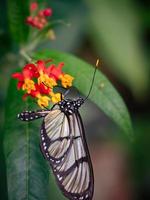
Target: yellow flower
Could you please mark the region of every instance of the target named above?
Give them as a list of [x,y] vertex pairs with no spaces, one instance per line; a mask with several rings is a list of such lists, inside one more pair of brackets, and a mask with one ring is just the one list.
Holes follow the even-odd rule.
[[27,90],[27,93],[30,93],[32,91],[30,90],[35,90],[35,88],[34,81],[30,79],[28,79],[28,78],[24,80],[24,83],[22,87],[23,90]]
[[60,93],[56,93],[50,92],[51,100],[51,102],[56,103],[60,101],[61,101],[61,94]]
[[47,96],[41,96],[39,93],[37,102],[38,104],[41,108],[48,107],[50,98]]
[[52,78],[50,78],[47,74],[43,74],[41,73],[39,78],[38,79],[38,84],[44,83],[47,87],[52,88],[57,85],[56,81]]
[[68,74],[63,74],[65,75],[60,75],[60,77],[59,77],[61,81],[62,85],[64,88],[71,87],[72,86],[72,82],[74,78],[75,77],[73,77]]

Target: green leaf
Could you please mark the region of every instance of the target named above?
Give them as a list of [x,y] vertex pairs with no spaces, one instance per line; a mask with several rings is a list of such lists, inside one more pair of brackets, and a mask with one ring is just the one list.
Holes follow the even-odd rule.
[[6,200],[8,199],[7,194],[7,190],[6,175],[6,168],[4,156],[3,147],[3,134],[2,134],[3,132],[0,126],[0,133],[1,131],[0,138],[0,153],[1,151],[0,156],[0,178],[1,182],[0,187],[0,199],[4,199]]
[[16,80],[11,80],[9,85],[7,98],[6,101],[5,127],[4,138],[4,150],[6,162],[7,172],[8,196],[10,200],[48,200],[49,188],[49,169],[48,165],[46,161],[43,157],[40,151],[39,145],[40,137],[39,139],[40,131],[40,127],[41,121],[37,120],[29,123],[22,122],[17,119],[17,113],[19,113],[26,109],[27,110],[33,110],[33,105],[28,100],[26,104],[22,100],[21,96],[20,91],[17,91],[16,86]]
[[[89,99],[95,103],[99,108],[117,124],[126,134],[131,136],[132,134],[132,127],[129,114],[127,109],[122,99],[118,93],[107,78],[99,71],[97,71],[96,75],[91,94],[90,93]],[[74,56],[67,53],[64,53],[56,51],[48,51],[47,49],[47,51],[36,53],[35,58],[38,59],[49,59],[49,58],[53,59],[56,63],[60,62],[64,62],[65,64],[64,71],[67,73],[71,74],[75,79],[73,85],[82,93],[86,96],[87,96],[90,87],[93,74],[93,69],[91,65]]]
[[86,0],[89,7],[89,13],[90,23],[89,32],[94,45],[98,52],[101,52],[101,54],[108,64],[107,64],[114,73],[126,86],[130,88],[132,92],[137,98],[141,98],[148,93],[149,87],[149,77],[148,60],[145,55],[143,50],[142,41],[140,41],[141,35],[141,28],[142,28],[136,8],[136,6],[134,7],[131,1],[127,1],[113,0],[114,1],[106,0],[97,0],[89,1],[91,0]]
[[29,28],[26,24],[25,22],[26,18],[29,14],[29,0],[24,1],[16,0],[7,0],[8,12],[8,17],[10,30],[12,38],[15,42],[22,43],[26,41],[28,34]]

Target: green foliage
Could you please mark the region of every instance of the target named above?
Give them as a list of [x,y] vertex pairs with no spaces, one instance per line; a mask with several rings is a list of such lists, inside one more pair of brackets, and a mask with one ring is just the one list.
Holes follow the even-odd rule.
[[[0,187],[0,199],[8,200],[6,199],[8,199],[7,194],[7,190],[6,175],[6,168],[4,155],[3,148],[3,136],[4,135],[0,134],[0,178],[1,182]],[[0,133],[4,132],[2,131],[0,127]]]
[[8,14],[9,25],[11,33],[12,40],[20,44],[25,42],[27,40],[29,28],[26,24],[25,22],[26,18],[29,14],[29,0],[24,1],[16,0],[7,0]]
[[136,6],[131,3],[131,1],[124,1],[116,0],[112,1],[106,0],[93,0],[95,1],[85,0],[89,6],[90,26],[90,31],[91,38],[94,44],[96,49],[101,53],[106,61],[110,67],[110,70],[114,72],[121,81],[128,87],[129,87],[134,95],[139,98],[140,97],[146,95],[146,91],[148,91],[149,76],[148,61],[144,54],[142,42],[140,37],[141,31],[141,24],[137,13]]
[[11,42],[9,36],[7,28],[8,29],[7,25],[8,27],[7,20],[6,6],[6,2],[4,1],[0,1],[0,11],[1,15],[0,22],[0,48],[1,46],[0,51],[0,58],[2,58],[8,51],[9,49],[10,51],[10,44]]
[[[91,94],[89,98],[91,100],[96,104],[98,105],[100,109],[116,123],[126,134],[131,136],[132,134],[132,128],[129,114],[128,113],[127,109],[122,99],[115,89],[106,77],[99,71],[97,71]],[[56,51],[44,51],[43,53],[41,52],[35,54],[35,58],[38,59],[49,59],[49,58],[53,59],[55,63],[62,62],[62,60],[65,64],[64,70],[68,73],[75,77],[74,85],[80,92],[86,96],[88,94],[91,83],[93,72],[92,66],[81,60],[72,55],[69,54]]]
[[62,193],[58,187],[57,183],[56,183],[54,175],[51,173],[50,176],[50,180],[49,185],[50,183],[49,192],[49,200],[54,200],[52,199],[61,200],[66,200],[67,199]]
[[133,168],[133,173],[135,176],[136,180],[139,185],[142,184],[144,184],[144,181],[146,181],[148,176],[149,176],[150,163],[150,155],[149,157],[150,147],[149,143],[150,141],[150,123],[149,125],[150,116],[148,115],[144,116],[140,117],[142,118],[136,118],[134,121],[134,129],[136,134],[135,137],[135,141],[132,147],[133,162],[134,170]]
[[22,98],[20,93],[16,89],[16,80],[11,80],[9,85],[8,94],[6,102],[5,128],[4,137],[4,150],[6,162],[7,171],[7,175],[8,193],[9,200],[20,200],[27,199],[34,200],[32,199],[41,200],[48,200],[49,182],[49,169],[47,164],[40,151],[39,145],[40,125],[38,120],[34,122],[28,123],[23,123],[17,119],[17,113],[19,113],[25,109],[29,110],[29,108],[33,110],[33,106],[29,100],[26,104],[22,102]]

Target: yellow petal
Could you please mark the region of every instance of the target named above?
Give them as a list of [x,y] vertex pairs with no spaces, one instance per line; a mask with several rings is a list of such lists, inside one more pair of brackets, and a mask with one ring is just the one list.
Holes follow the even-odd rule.
[[49,102],[50,98],[46,96],[39,96],[38,100],[37,101],[38,105],[42,108],[47,107],[49,106]]
[[35,88],[34,81],[30,79],[25,79],[24,83],[22,87],[22,89],[27,91],[28,94],[29,92],[30,94],[31,90],[35,90]]
[[39,78],[38,79],[38,84],[44,83],[47,87],[52,88],[57,85],[56,81],[52,78],[51,78],[46,74],[41,74]]
[[56,93],[50,92],[51,98],[52,103],[57,103],[61,101],[61,93]]
[[68,74],[63,74],[65,75],[61,75],[60,78],[62,85],[64,88],[71,87],[72,86],[72,82],[74,78],[73,76],[72,78],[72,76]]

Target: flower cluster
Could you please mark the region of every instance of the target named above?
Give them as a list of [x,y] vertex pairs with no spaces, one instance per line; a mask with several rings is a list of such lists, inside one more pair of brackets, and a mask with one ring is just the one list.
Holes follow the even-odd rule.
[[36,2],[32,2],[34,3],[31,3],[30,8],[30,16],[27,17],[26,22],[29,25],[38,29],[42,29],[46,26],[47,22],[48,24],[47,17],[50,17],[52,14],[52,9],[50,8],[48,8],[41,10],[38,8],[38,4]]
[[18,83],[17,86],[18,90],[22,89],[25,93],[23,96],[24,101],[25,100],[27,96],[32,96],[30,97],[36,98],[38,105],[43,108],[48,106],[50,101],[53,103],[58,103],[61,99],[61,94],[59,93],[54,93],[53,89],[60,82],[62,87],[67,88],[72,86],[72,82],[74,78],[68,74],[65,74],[62,70],[63,65],[64,67],[64,63],[59,63],[56,67],[56,65],[52,63],[47,67],[46,65],[50,62],[52,62],[52,60],[48,60],[46,61],[42,60],[38,60],[36,63],[32,63],[26,64],[23,68],[21,73],[16,73],[12,74],[12,77],[18,79]]

